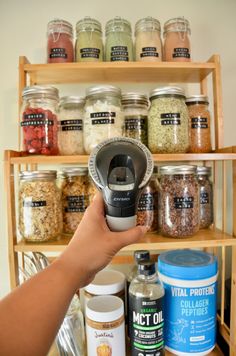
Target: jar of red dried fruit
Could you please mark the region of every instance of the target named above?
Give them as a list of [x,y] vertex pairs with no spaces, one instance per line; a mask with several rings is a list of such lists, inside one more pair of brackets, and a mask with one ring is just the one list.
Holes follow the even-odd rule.
[[23,150],[30,154],[58,155],[57,132],[58,127],[57,116],[57,110],[59,98],[59,94],[56,88],[49,86],[32,86],[24,88],[22,95],[23,100],[22,111],[22,118],[21,125],[23,133]]

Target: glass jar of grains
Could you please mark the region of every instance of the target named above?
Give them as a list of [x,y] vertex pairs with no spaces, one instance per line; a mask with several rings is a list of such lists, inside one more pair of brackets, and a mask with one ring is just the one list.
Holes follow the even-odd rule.
[[139,140],[146,145],[148,144],[147,138],[148,116],[148,110],[149,102],[147,96],[143,94],[131,92],[130,93],[126,93],[122,95],[122,101],[121,101],[124,111],[124,116],[125,124],[124,133],[125,137],[133,138]]
[[163,235],[173,237],[183,237],[195,234],[199,229],[199,191],[198,182],[196,176],[196,166],[187,165],[179,166],[164,166],[160,168],[160,194],[159,201],[160,209],[159,214],[160,228]]
[[186,153],[189,148],[189,116],[187,107],[185,103],[185,98],[184,91],[180,88],[174,87],[155,88],[151,93],[150,97],[151,105],[148,117],[148,146],[152,153]]
[[90,154],[93,148],[94,148],[101,142],[106,139],[114,137],[118,137],[122,136],[123,130],[124,121],[124,117],[121,105],[121,91],[119,88],[112,86],[96,86],[88,89],[86,93],[85,113],[84,122],[84,147],[87,154]]
[[26,241],[33,242],[41,242],[56,239],[62,233],[62,216],[60,196],[60,191],[56,185],[56,171],[22,171],[20,175],[19,202],[19,230],[21,235]]
[[199,204],[200,212],[200,227],[201,229],[210,227],[212,225],[213,221],[213,185],[210,179],[211,173],[211,167],[200,166],[198,167],[197,168],[197,175],[199,187],[200,199],[200,206]]
[[106,36],[105,47],[105,60],[114,62],[119,61],[133,61],[133,48],[132,35],[131,26],[130,22],[120,17],[116,17],[106,23],[105,32]]
[[151,17],[147,17],[138,21],[135,26],[135,57],[136,61],[162,61],[162,44],[160,35],[161,31],[160,22],[156,19]]
[[76,61],[78,62],[99,61],[103,61],[103,51],[102,32],[102,28],[100,22],[90,17],[86,17],[76,23],[76,29],[77,36],[76,43]]
[[190,120],[190,152],[197,153],[204,153],[211,152],[212,150],[211,140],[210,115],[208,108],[209,101],[207,96],[203,95],[194,95],[187,98],[186,103],[188,108]]
[[190,33],[190,28],[189,21],[183,17],[179,17],[168,20],[164,25],[164,61],[182,61],[187,62],[191,60],[190,41],[189,37]]
[[59,151],[60,155],[79,155],[84,153],[83,142],[83,122],[84,110],[85,99],[81,97],[71,96],[67,96],[60,99],[59,108],[59,122],[58,139]]
[[62,195],[62,202],[63,224],[63,232],[66,234],[73,234],[81,220],[85,211],[89,204],[88,186],[89,184],[88,175],[88,171],[87,167],[82,167],[78,168],[69,168],[63,169],[61,175],[62,181],[61,185]]

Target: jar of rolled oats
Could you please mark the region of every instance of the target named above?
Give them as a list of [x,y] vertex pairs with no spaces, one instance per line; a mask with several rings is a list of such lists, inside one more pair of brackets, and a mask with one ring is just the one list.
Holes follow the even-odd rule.
[[60,197],[60,191],[56,184],[56,171],[48,170],[49,171],[42,170],[44,171],[22,171],[20,174],[19,203],[19,230],[21,235],[26,241],[33,242],[41,242],[55,239],[59,237],[62,231],[62,217]]

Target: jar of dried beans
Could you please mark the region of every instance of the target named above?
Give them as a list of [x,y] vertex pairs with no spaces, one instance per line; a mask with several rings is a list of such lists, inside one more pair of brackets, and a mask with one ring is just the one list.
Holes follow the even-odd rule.
[[197,167],[197,175],[199,187],[200,199],[200,227],[201,229],[210,227],[212,225],[213,221],[213,185],[210,179],[211,173],[211,167],[210,167],[201,166]]
[[182,61],[187,62],[191,60],[190,40],[189,37],[190,33],[190,28],[189,21],[183,17],[179,17],[168,20],[164,25],[164,61]]
[[148,110],[149,102],[147,96],[142,94],[130,92],[131,93],[126,93],[122,95],[122,104],[124,111],[124,133],[125,137],[133,138],[138,140],[142,142],[142,143],[146,145],[148,144],[147,140],[148,114]]
[[185,103],[185,97],[184,92],[181,88],[175,87],[166,87],[162,88],[158,88],[153,90],[150,95],[151,106],[149,111],[148,120],[148,147],[152,153],[186,153],[189,148],[189,116],[187,107]]
[[67,168],[63,170],[61,175],[62,179],[61,190],[62,188],[62,202],[63,224],[63,232],[66,234],[73,234],[81,220],[85,211],[89,204],[88,187],[89,182],[88,179],[88,171],[86,167],[82,167],[78,168]]
[[68,22],[60,19],[56,19],[48,22],[47,33],[48,38],[47,45],[47,63],[53,63],[74,62],[73,34],[73,29],[72,25]]
[[22,112],[22,118],[21,125],[23,133],[23,148],[27,153],[32,154],[54,155],[58,154],[58,148],[57,135],[58,123],[57,118],[58,102],[59,98],[57,89],[49,86],[33,86],[24,88],[22,95],[23,99]]
[[59,110],[59,126],[58,137],[59,153],[62,155],[80,155],[84,153],[83,142],[83,123],[84,109],[85,99],[81,97],[71,96],[67,96],[60,99]]
[[195,95],[186,99],[186,103],[188,108],[190,120],[190,152],[197,153],[206,153],[212,151],[211,138],[211,130],[210,113],[208,109],[209,101],[207,96],[203,95]]
[[199,229],[199,189],[196,174],[196,166],[184,165],[178,166],[164,166],[160,168],[160,193],[159,202],[160,206],[159,217],[161,231],[163,235],[173,237],[183,237],[195,234]]
[[26,241],[33,242],[47,241],[55,239],[60,236],[62,229],[62,218],[60,192],[56,184],[56,171],[22,171],[20,175],[19,202],[19,230],[21,235]]

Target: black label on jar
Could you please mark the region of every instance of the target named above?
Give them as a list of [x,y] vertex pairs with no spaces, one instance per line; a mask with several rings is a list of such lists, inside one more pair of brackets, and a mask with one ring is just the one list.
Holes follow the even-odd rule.
[[128,47],[126,46],[113,46],[112,48],[111,46],[110,60],[113,61],[129,61],[128,51]]
[[54,125],[54,121],[52,120],[44,119],[38,120],[40,119],[33,119],[35,120],[22,121],[21,124],[22,127],[27,126],[52,126]]
[[129,293],[129,328],[131,344],[132,356],[147,356],[151,355],[160,356],[164,355],[164,321],[163,317],[164,299],[162,296],[161,298],[152,300],[148,298],[139,298]]
[[181,125],[180,114],[181,113],[163,113],[160,115],[161,119],[161,125]]
[[208,123],[206,122],[208,122],[207,118],[204,118],[195,117],[191,118],[191,126],[193,129],[198,128],[207,129],[208,127]]
[[65,48],[51,48],[51,49],[50,53],[51,52],[49,56],[51,58],[67,58],[67,54]]
[[103,124],[114,124],[115,122],[116,113],[114,112],[98,112],[96,113],[92,113],[90,114],[90,118],[92,118],[92,125]]
[[192,209],[194,206],[194,197],[174,197],[174,208],[177,209]]
[[71,125],[65,125],[67,126],[62,126],[61,129],[61,131],[82,131],[83,128],[82,125],[73,125],[69,126]]
[[157,48],[155,47],[143,47],[142,49],[142,53],[140,53],[140,57],[142,58],[143,57],[159,57],[159,53],[157,52]]
[[200,204],[205,205],[205,204],[209,204],[209,194],[206,192],[202,192],[204,193],[200,193]]
[[148,116],[142,115],[138,116],[134,115],[134,116],[129,115],[129,117],[125,118],[125,130],[135,131],[136,130],[142,130],[146,129],[147,117]]
[[64,120],[60,121],[60,125],[82,125],[82,120],[78,119],[79,120]]
[[139,200],[138,207],[138,211],[153,211],[155,209],[154,204],[154,195],[151,193],[143,193],[145,194],[141,194],[141,196]]
[[47,205],[46,201],[25,201],[24,199],[23,203],[23,207],[35,208],[42,207],[46,206]]
[[92,48],[92,47],[90,48],[82,48],[80,49],[81,57],[82,58],[95,58],[99,59],[100,51],[100,49],[96,48]]
[[187,48],[174,48],[174,53],[172,55],[173,58],[183,57],[184,58],[190,58],[190,56],[189,49]]
[[64,211],[67,213],[79,212],[83,212],[85,211],[87,207],[88,197],[85,195],[80,195],[76,196],[68,196],[66,197],[67,203],[67,207],[65,207]]

